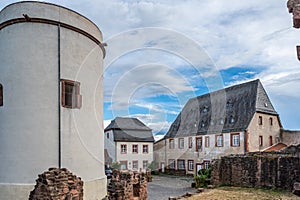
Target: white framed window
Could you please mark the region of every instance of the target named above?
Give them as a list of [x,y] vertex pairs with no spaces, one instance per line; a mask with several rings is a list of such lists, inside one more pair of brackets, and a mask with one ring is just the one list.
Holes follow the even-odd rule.
[[210,161],[204,161],[204,168],[207,169],[208,169],[210,165]]
[[185,160],[177,160],[178,165],[178,169],[185,169]]
[[218,147],[222,147],[223,145],[223,135],[222,134],[220,135],[216,135],[216,146]]
[[120,161],[120,169],[123,170],[127,170],[128,169],[127,166],[127,161]]
[[179,144],[179,149],[184,149],[184,138],[179,138],[178,141],[179,141],[178,146]]
[[143,169],[147,169],[148,167],[148,160],[144,160],[143,163]]
[[205,136],[205,147],[207,148],[211,145],[209,144],[210,142],[209,138],[210,140],[209,136]]
[[138,145],[137,144],[133,144],[132,147],[132,153],[138,153]]
[[132,161],[132,169],[134,170],[138,170],[138,161]]
[[196,150],[197,152],[202,151],[202,137],[197,137],[196,140]]
[[148,153],[148,145],[143,145],[143,153]]
[[126,154],[127,152],[127,145],[125,144],[121,144],[121,154]]
[[169,149],[174,149],[175,145],[174,139],[169,139]]
[[169,159],[169,168],[171,169],[175,169],[175,160],[173,159]]
[[232,133],[231,136],[231,146],[235,147],[240,146],[240,134],[238,133]]
[[188,144],[189,148],[192,148],[193,146],[193,139],[194,138],[190,137],[188,139]]
[[193,171],[194,169],[194,160],[188,160],[188,169],[189,171]]

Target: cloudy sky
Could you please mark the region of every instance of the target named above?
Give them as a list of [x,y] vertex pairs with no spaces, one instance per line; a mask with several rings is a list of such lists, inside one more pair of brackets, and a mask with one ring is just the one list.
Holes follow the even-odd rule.
[[[165,133],[188,99],[199,95],[235,84],[259,78],[267,91],[275,108],[280,115],[283,126],[287,129],[300,129],[300,65],[296,55],[295,46],[300,43],[300,30],[292,29],[292,15],[288,13],[286,6],[286,0],[253,0],[249,1],[235,0],[152,0],[147,1],[127,0],[113,0],[109,1],[99,0],[49,0],[49,2],[62,5],[78,12],[92,20],[102,31],[107,47],[107,55],[105,59],[104,78],[104,117],[106,123],[118,116],[130,116],[137,117],[152,128],[155,133]],[[8,4],[16,1],[10,0],[1,0],[0,5],[1,9]]]

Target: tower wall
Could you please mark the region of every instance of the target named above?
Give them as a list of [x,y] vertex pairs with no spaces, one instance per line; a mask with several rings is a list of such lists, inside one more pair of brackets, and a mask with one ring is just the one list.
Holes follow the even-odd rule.
[[[84,182],[84,191],[85,199],[100,199],[106,195],[106,177],[104,173],[103,132],[102,118],[103,90],[102,80],[103,60],[105,52],[101,43],[102,34],[96,25],[86,18],[71,10],[52,4],[37,2],[20,2],[5,7],[0,13],[0,56],[1,64],[0,83],[3,87],[3,105],[0,109],[0,187],[1,199],[26,199],[33,187],[37,175],[51,167],[66,167],[73,173],[82,178]],[[80,95],[82,95],[82,105],[80,109],[72,109],[61,106],[61,79],[73,80],[80,83]]]

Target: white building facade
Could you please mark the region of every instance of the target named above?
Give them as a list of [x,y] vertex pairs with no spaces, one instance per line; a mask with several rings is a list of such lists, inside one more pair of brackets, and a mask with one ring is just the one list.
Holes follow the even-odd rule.
[[153,145],[154,139],[152,135],[152,130],[142,123],[142,122],[135,118],[124,118],[118,117],[111,122],[111,123],[105,130],[105,143],[106,165],[110,166],[113,162],[117,162],[121,164],[121,170],[128,170],[141,171],[146,170],[153,160]]
[[0,192],[2,200],[21,199],[27,199],[31,190],[33,190],[37,175],[45,171],[50,167],[65,167],[84,180],[84,199],[102,199],[106,194],[106,178],[104,170],[103,132],[103,107],[103,87],[102,83],[103,71],[103,60],[105,52],[102,42],[102,34],[96,25],[82,15],[63,7],[51,4],[38,2],[18,2],[5,7],[0,13],[0,58],[1,62],[0,85],[0,157],[1,161],[0,170]]

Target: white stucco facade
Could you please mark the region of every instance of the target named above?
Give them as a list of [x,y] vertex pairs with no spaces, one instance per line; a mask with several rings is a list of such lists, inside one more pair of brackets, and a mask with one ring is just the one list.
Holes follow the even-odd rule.
[[[153,151],[153,142],[140,142],[118,141],[114,141],[114,137],[113,130],[108,130],[110,131],[106,131],[104,135],[105,139],[104,138],[105,144],[104,149],[106,150],[108,155],[112,162],[126,162],[127,164],[127,170],[141,170],[140,169],[144,170],[144,162],[148,162],[148,166],[152,162],[154,158],[152,157],[154,156]],[[138,166],[137,169],[134,169],[132,165],[133,161],[138,162]],[[121,149],[121,145],[126,145],[126,153],[122,152]],[[133,152],[132,147],[133,145],[137,145],[137,153]],[[147,146],[148,151],[147,152],[147,153],[143,151],[143,146]],[[107,163],[108,167],[111,163]]]
[[[103,112],[103,87],[102,83],[103,75],[103,61],[104,53],[102,43],[102,34],[96,25],[86,18],[73,11],[56,5],[38,2],[20,2],[8,6],[0,12],[0,56],[1,64],[0,83],[3,87],[3,104],[0,108],[0,188],[1,200],[22,199],[27,199],[35,183],[36,176],[51,167],[66,167],[73,173],[82,178],[84,182],[84,199],[102,199],[106,194],[106,177],[104,173],[103,124],[102,118]],[[73,80],[80,83],[80,94],[82,98],[82,105],[80,109],[73,109],[62,107],[61,102],[61,79]],[[32,20],[6,24],[7,20],[24,19],[23,14],[27,15]],[[96,41],[100,41],[100,45]]]
[[[116,162],[122,163],[123,162],[127,162],[127,169],[130,170],[145,170],[144,165],[143,167],[143,162],[147,162],[149,166],[149,164],[153,161],[153,142],[131,142],[125,141],[127,142],[117,142],[115,143],[116,147]],[[121,145],[126,145],[127,149],[126,153],[122,153],[121,150]],[[143,152],[143,147],[144,145],[148,146],[148,152],[146,153]],[[137,145],[138,149],[136,154],[133,151],[133,145]],[[137,168],[133,168],[133,162],[137,162],[138,164]]]

